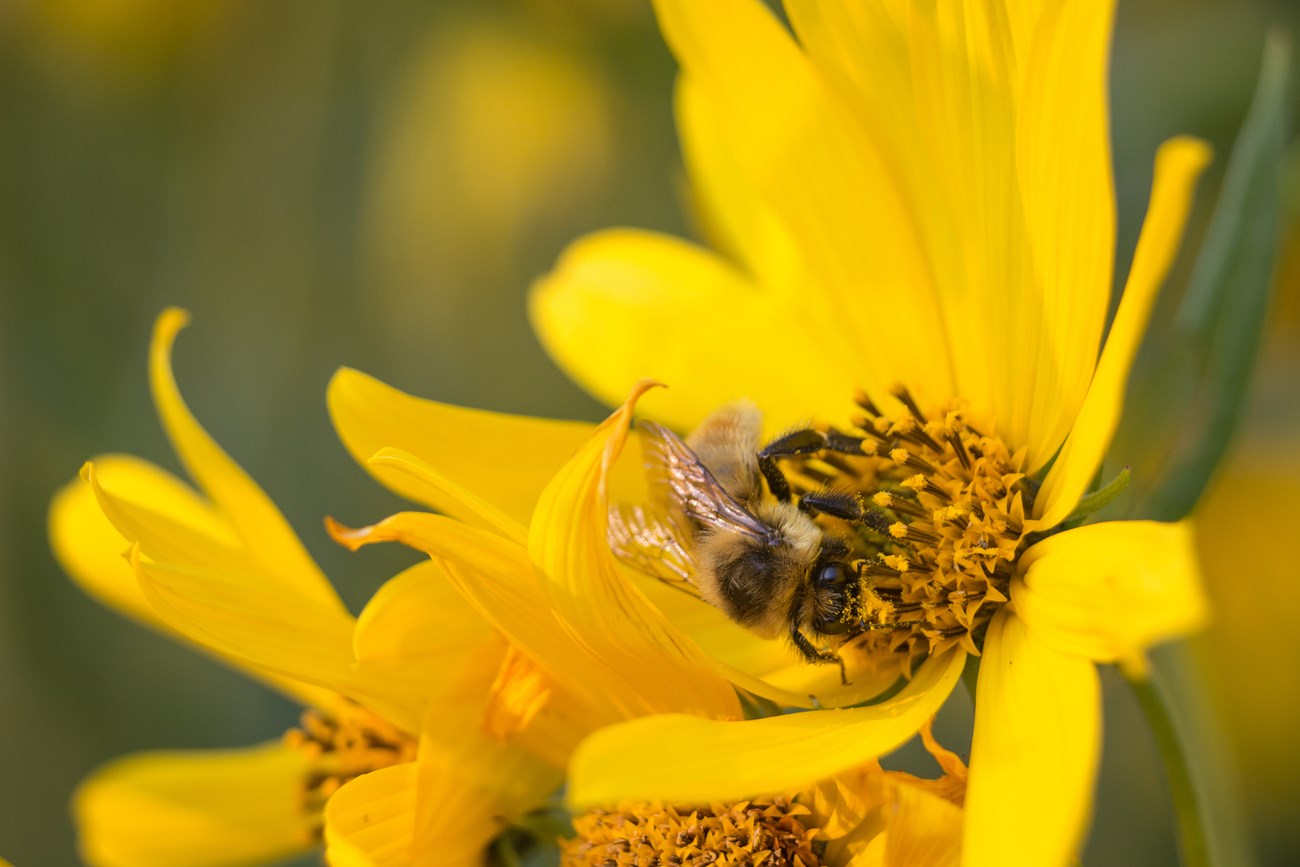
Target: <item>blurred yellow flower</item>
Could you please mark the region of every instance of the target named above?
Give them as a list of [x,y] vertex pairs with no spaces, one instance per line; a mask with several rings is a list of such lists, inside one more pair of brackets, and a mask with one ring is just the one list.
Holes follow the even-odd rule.
[[[280,740],[247,749],[137,754],[105,765],[83,783],[73,802],[84,859],[97,867],[189,867],[270,861],[326,841],[332,865],[404,863],[480,864],[483,849],[509,819],[541,803],[559,782],[561,771],[516,742],[506,743],[483,731],[493,684],[512,656],[506,642],[423,563],[385,583],[358,619],[351,616],[274,505],[197,423],[180,397],[170,367],[170,347],[187,316],[171,309],[157,320],[149,367],[154,397],[167,432],[201,493],[146,461],[116,454],[97,458],[53,500],[50,516],[51,543],[63,567],[91,595],[134,618],[209,652],[305,705],[302,724]],[[459,804],[453,828],[442,816],[449,799]]]
[[[1071,518],[1100,465],[1120,414],[1127,375],[1157,291],[1177,250],[1195,181],[1210,157],[1203,142],[1171,139],[1158,152],[1150,204],[1118,312],[1099,353],[1111,291],[1115,227],[1105,79],[1113,3],[1075,0],[1046,3],[860,4],[788,0],[785,8],[798,42],[760,2],[658,0],[660,24],[683,69],[678,94],[679,124],[702,218],[720,252],[643,231],[611,230],[577,241],[533,294],[533,322],[552,355],[582,384],[612,402],[637,378],[651,375],[673,386],[657,415],[685,429],[734,398],[753,398],[776,429],[812,417],[825,426],[843,417],[858,388],[868,417],[853,422],[879,477],[915,492],[870,504],[889,516],[895,547],[883,549],[867,572],[892,592],[866,620],[894,632],[887,642],[864,640],[870,652],[890,653],[911,628],[909,655],[927,656],[907,689],[936,667],[949,668],[982,643],[962,862],[1058,865],[1073,859],[1087,825],[1100,739],[1100,698],[1094,662],[1139,664],[1147,645],[1197,629],[1206,613],[1187,527],[1146,522],[1079,523]],[[866,716],[898,698],[873,707],[726,724],[679,716],[635,720],[605,729],[583,743],[571,767],[570,801],[586,806],[630,797],[690,802],[784,789],[794,773],[827,776],[876,754],[879,722]],[[641,761],[646,743],[674,744],[652,763]],[[899,600],[936,616],[895,618]],[[834,686],[817,694],[826,705],[852,702]],[[864,475],[863,497],[879,493]]]
[[607,178],[614,134],[614,100],[590,58],[573,46],[549,41],[544,31],[513,28],[508,20],[470,14],[445,19],[421,44],[380,111],[361,222],[362,252],[372,313],[382,317],[384,332],[423,347],[430,338],[449,340],[474,326],[477,312],[493,302],[484,296],[508,284],[512,294],[499,303],[517,303],[518,278],[511,271],[531,233],[545,221],[588,208]]
[[86,65],[99,82],[129,86],[157,83],[177,56],[222,30],[232,16],[240,11],[240,3],[229,0],[195,0],[182,4],[153,0],[44,0],[26,5],[36,34],[58,53],[71,56],[63,62],[76,69]]

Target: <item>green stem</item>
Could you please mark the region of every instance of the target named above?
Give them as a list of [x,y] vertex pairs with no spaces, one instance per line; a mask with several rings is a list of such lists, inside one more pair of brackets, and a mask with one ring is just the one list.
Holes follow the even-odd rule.
[[1184,867],[1213,867],[1204,814],[1204,800],[1200,793],[1188,759],[1185,743],[1172,713],[1165,692],[1156,681],[1153,670],[1141,677],[1126,672],[1125,677],[1133,690],[1155,739],[1163,762],[1177,821],[1180,850]]
[[974,706],[976,701],[976,692],[981,658],[973,654],[969,654],[966,659],[962,674],[961,679],[968,693],[972,706]]

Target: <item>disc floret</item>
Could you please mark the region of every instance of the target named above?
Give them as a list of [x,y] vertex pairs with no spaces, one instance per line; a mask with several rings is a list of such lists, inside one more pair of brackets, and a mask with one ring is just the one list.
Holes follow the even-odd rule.
[[703,865],[763,865],[767,867],[818,867],[822,864],[813,842],[818,830],[807,827],[810,810],[789,798],[779,797],[687,808],[652,802],[623,803],[611,809],[594,809],[574,818],[575,836],[561,843],[562,867],[645,867],[649,865],[696,867]]
[[818,518],[828,529],[850,539],[862,585],[856,608],[846,613],[859,627],[838,652],[880,671],[896,664],[905,675],[919,659],[955,646],[977,654],[984,627],[997,608],[1006,602],[1017,558],[1025,546],[1027,509],[1032,506],[1033,484],[1024,474],[1025,450],[1014,452],[998,437],[974,428],[959,405],[945,406],[931,416],[923,412],[905,388],[893,392],[906,413],[896,418],[885,414],[864,394],[856,400],[865,413],[852,421],[851,435],[862,437],[861,456],[823,453],[792,458],[783,467],[797,497],[829,488],[853,493],[872,512],[866,521],[850,523],[827,515]]

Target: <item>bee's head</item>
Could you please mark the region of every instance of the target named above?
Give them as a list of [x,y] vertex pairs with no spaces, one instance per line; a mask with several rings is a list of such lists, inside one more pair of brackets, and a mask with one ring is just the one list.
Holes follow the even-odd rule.
[[818,634],[837,635],[847,632],[856,625],[855,620],[844,615],[856,607],[860,592],[860,578],[849,561],[850,552],[846,546],[828,540],[814,564],[809,576],[812,599],[810,628]]

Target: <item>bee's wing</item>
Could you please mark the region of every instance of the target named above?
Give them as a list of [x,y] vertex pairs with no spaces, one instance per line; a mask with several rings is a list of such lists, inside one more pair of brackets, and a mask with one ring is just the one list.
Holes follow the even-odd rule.
[[678,512],[712,530],[746,536],[767,544],[774,544],[774,530],[757,518],[720,485],[691,448],[672,432],[653,422],[643,420],[640,424],[646,436],[646,457],[653,495],[670,503],[670,514]]
[[695,565],[684,540],[686,536],[672,517],[665,515],[652,517],[640,506],[615,506],[610,509],[607,534],[612,550],[618,558],[634,568],[701,599],[700,591],[692,579]]

